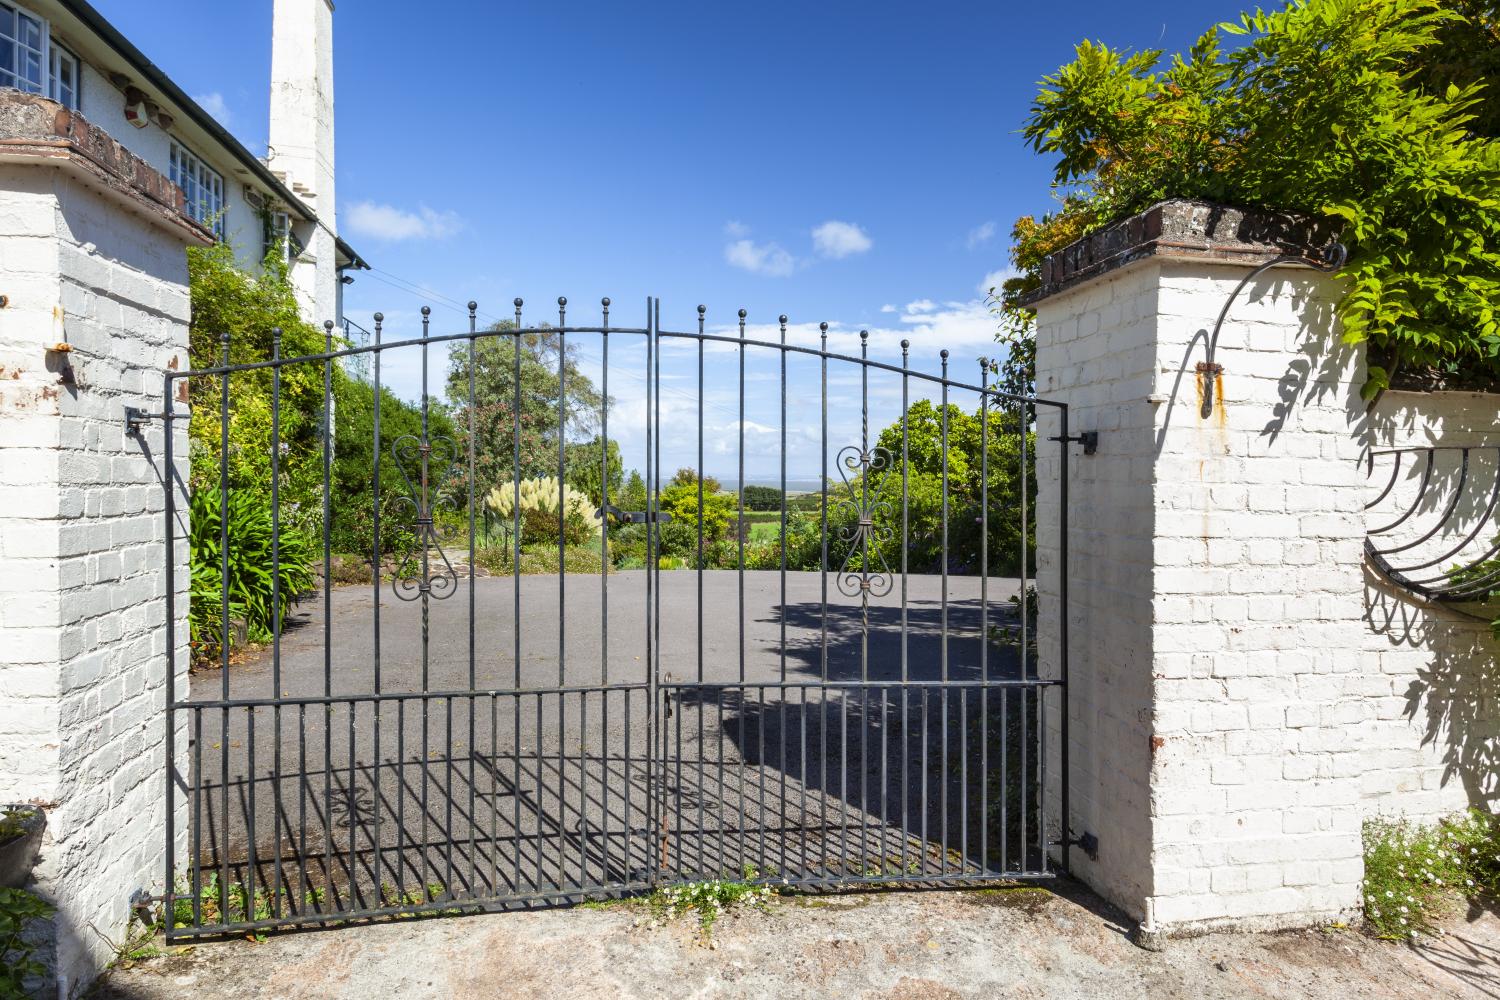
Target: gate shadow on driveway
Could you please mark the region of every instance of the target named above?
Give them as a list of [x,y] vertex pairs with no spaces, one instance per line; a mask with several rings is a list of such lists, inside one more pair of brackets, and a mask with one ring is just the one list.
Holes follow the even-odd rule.
[[[185,793],[197,869],[186,883],[219,882],[192,921],[279,920],[482,904],[493,907],[636,890],[651,880],[757,876],[812,885],[905,879],[939,882],[1043,871],[1039,709],[1049,687],[1022,673],[1016,607],[989,603],[990,641],[981,646],[981,607],[972,596],[948,601],[947,671],[944,675],[941,601],[931,592],[911,596],[903,635],[900,605],[871,606],[867,631],[859,607],[829,606],[825,673],[823,605],[807,573],[784,611],[763,599],[746,617],[742,646],[732,624],[704,630],[705,657],[688,656],[692,607],[664,607],[661,688],[653,721],[645,679],[571,688],[541,686],[558,661],[531,652],[522,682],[538,687],[423,694],[389,667],[384,693],[349,692],[349,674],[337,673],[334,696],[320,697],[326,650],[315,619],[285,642],[280,675],[291,696],[223,707],[214,701],[221,677],[197,677],[185,720],[192,742]],[[352,595],[338,595],[331,635],[341,664],[368,625]],[[610,643],[611,680],[642,665],[623,639]],[[434,686],[463,669],[448,647],[434,644]],[[527,649],[559,626],[555,618],[527,622]],[[251,664],[243,681],[263,685],[265,666]],[[506,590],[491,586],[496,605],[508,611]],[[507,656],[508,635],[484,651]],[[762,597],[777,583],[769,573],[759,581]],[[576,589],[598,595],[598,577]],[[547,590],[522,595],[540,605]]]

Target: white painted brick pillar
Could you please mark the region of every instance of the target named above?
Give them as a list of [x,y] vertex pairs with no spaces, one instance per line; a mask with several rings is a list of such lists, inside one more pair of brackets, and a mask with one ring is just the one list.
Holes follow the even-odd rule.
[[[207,239],[203,229],[181,215],[180,191],[100,133],[75,141],[62,109],[41,101],[40,117],[11,119],[10,156],[0,169],[0,292],[9,300],[0,314],[0,802],[32,801],[46,806],[48,829],[32,888],[58,908],[52,924],[36,929],[54,981],[37,985],[38,995],[68,998],[82,992],[127,935],[132,897],[162,891],[166,837],[165,703],[167,643],[163,433],[159,419],[139,438],[126,435],[125,406],[161,411],[164,370],[186,364],[189,309],[185,245]],[[186,542],[176,550],[178,697],[186,695]],[[177,468],[186,470],[186,426],[175,439]],[[25,153],[30,139],[44,140],[35,159]]]
[[[1073,871],[1139,922],[1144,940],[1218,926],[1267,927],[1313,923],[1356,908],[1361,877],[1359,711],[1346,680],[1358,674],[1364,637],[1362,572],[1365,412],[1357,394],[1364,377],[1362,351],[1340,344],[1333,313],[1337,279],[1299,266],[1276,267],[1254,280],[1236,302],[1218,340],[1216,361],[1225,368],[1210,416],[1202,416],[1203,339],[1233,288],[1255,266],[1317,237],[1287,220],[1186,202],[1168,202],[1050,258],[1036,301],[1038,395],[1070,404],[1071,431],[1100,431],[1097,455],[1070,447],[1071,830],[1099,836],[1098,861],[1072,850]],[[1039,447],[1041,655],[1045,671],[1058,657],[1058,533],[1044,511],[1059,498],[1058,450]],[[1038,438],[1057,434],[1056,418],[1042,407]]]

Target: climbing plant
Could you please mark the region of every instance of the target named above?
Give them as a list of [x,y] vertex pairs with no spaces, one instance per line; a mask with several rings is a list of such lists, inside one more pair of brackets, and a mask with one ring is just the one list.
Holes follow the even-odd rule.
[[1500,383],[1500,325],[1494,310],[1500,295],[1500,143],[1477,126],[1487,83],[1474,58],[1456,69],[1434,55],[1452,36],[1494,31],[1493,4],[1424,0],[1294,0],[1279,12],[1255,11],[1209,29],[1188,51],[1164,61],[1161,51],[1123,52],[1089,40],[1077,45],[1075,59],[1044,79],[1022,132],[1037,152],[1057,158],[1053,186],[1060,207],[1041,218],[1023,217],[1013,226],[1013,260],[1020,274],[994,291],[1006,312],[1026,318],[1023,296],[1038,286],[1041,259],[1071,242],[1169,197],[1198,198],[1247,207],[1300,212],[1335,222],[1350,252],[1339,310],[1344,340],[1371,344],[1367,395],[1387,386],[1395,370],[1433,372],[1451,381]]

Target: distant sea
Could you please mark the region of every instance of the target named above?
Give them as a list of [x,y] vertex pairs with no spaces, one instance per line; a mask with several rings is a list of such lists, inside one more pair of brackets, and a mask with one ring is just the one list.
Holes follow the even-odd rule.
[[[789,493],[800,493],[819,492],[822,488],[822,481],[817,478],[794,478],[788,477],[785,487]],[[746,480],[747,485],[769,487],[775,489],[781,489],[779,476],[771,477],[751,477]],[[722,490],[729,492],[738,492],[740,488],[738,479],[731,477],[713,477],[718,479]]]

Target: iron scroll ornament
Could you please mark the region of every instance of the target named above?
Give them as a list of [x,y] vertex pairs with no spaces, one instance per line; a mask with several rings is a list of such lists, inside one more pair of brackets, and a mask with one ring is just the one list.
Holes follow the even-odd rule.
[[[442,546],[443,534],[433,513],[442,500],[434,496],[431,486],[435,471],[444,478],[459,468],[459,449],[452,439],[445,437],[426,439],[404,434],[392,444],[391,453],[406,486],[407,493],[392,500],[393,517],[404,506],[411,509],[406,522],[412,534],[412,541],[398,563],[392,582],[393,593],[399,600],[412,601],[426,595],[439,599],[447,598],[457,590],[458,575]],[[414,464],[419,471],[416,482],[407,468]],[[437,557],[435,564],[431,555],[435,550]]]
[[[849,496],[839,498],[838,505],[856,517],[855,526],[840,531],[840,539],[849,544],[848,552],[836,576],[836,587],[847,597],[884,597],[893,590],[894,578],[881,553],[880,543],[887,542],[894,536],[889,521],[894,511],[888,501],[868,502],[868,475],[890,468],[892,456],[881,446],[866,450],[850,445],[840,450],[836,463]],[[855,482],[863,482],[862,492]],[[856,556],[860,565],[855,568]]]

